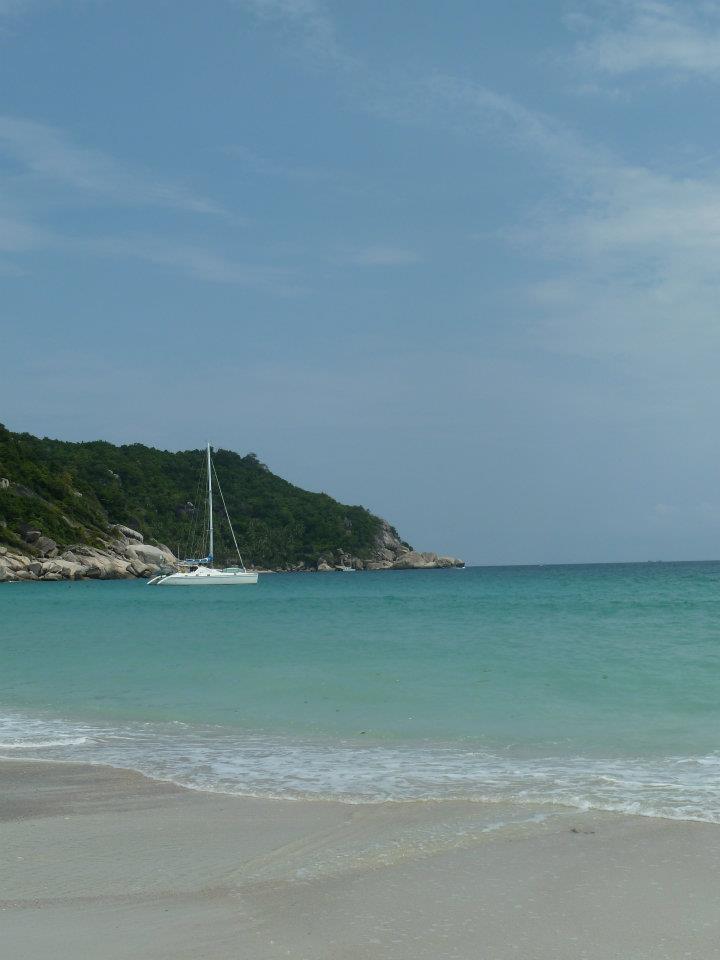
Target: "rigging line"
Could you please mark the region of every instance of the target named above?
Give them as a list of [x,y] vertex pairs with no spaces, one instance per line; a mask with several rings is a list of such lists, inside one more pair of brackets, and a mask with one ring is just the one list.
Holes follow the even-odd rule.
[[186,539],[185,548],[185,558],[192,557],[199,554],[199,550],[195,548],[203,545],[196,542],[198,521],[202,511],[197,505],[201,502],[200,494],[203,475],[202,471],[199,471],[195,494],[193,501],[193,512],[191,517],[190,526]]
[[212,466],[212,470],[215,477],[223,506],[235,547],[237,553],[240,560],[241,567],[245,570],[245,566],[239,548],[229,515],[222,490],[214,463],[211,460]]

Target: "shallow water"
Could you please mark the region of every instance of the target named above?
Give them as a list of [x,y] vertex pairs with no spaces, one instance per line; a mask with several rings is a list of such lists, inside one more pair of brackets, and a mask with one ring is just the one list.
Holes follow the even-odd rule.
[[463,797],[561,803],[684,818],[720,820],[720,563],[679,563],[264,576],[257,587],[199,591],[165,590],[127,581],[0,585],[0,754],[115,763],[200,788],[274,796],[333,796],[349,800]]

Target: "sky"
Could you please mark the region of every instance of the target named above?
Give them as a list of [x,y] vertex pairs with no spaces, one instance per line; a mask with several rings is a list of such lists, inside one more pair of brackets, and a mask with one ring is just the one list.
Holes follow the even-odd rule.
[[144,443],[170,450],[214,445],[256,454],[275,472],[302,486],[365,506],[390,520],[414,546],[489,564],[720,558],[720,447],[718,436],[720,333],[720,2],[660,0],[362,0],[0,0],[0,419],[11,429],[65,439]]

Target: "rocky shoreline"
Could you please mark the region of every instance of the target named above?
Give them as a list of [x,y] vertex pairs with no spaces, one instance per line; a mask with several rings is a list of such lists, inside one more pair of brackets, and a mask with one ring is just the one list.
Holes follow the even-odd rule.
[[[40,530],[29,528],[24,531],[23,547],[11,547],[0,544],[0,582],[25,581],[51,581],[93,579],[122,579],[149,578],[164,570],[179,568],[178,559],[166,545],[146,543],[142,534],[125,525],[114,525],[112,529],[113,539],[99,540],[97,546],[78,544],[62,549],[51,538],[44,536]],[[265,573],[300,572],[318,573],[346,571],[429,569],[464,567],[464,561],[430,552],[418,552],[402,541],[390,525],[384,522],[372,555],[369,559],[354,557],[341,551],[320,558],[316,565],[301,563],[273,569],[253,568]]]
[[100,546],[74,545],[61,551],[56,542],[35,529],[28,529],[24,532],[25,550],[0,545],[0,581],[25,580],[39,580],[50,581],[86,579],[118,579],[149,578],[168,566],[177,568],[177,559],[166,546],[146,544],[142,534],[122,525],[112,527],[114,539],[99,541]]

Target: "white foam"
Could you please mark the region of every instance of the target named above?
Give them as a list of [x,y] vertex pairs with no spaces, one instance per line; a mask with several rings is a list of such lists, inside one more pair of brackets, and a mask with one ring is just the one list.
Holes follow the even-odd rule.
[[11,742],[0,742],[0,751],[5,750],[13,750],[20,749],[27,750],[43,748],[59,747],[78,746],[87,743],[90,738],[84,737],[67,737],[62,739],[52,740],[31,740],[20,742],[15,741]]
[[39,759],[71,760],[124,767],[200,790],[256,797],[330,798],[350,803],[461,798],[482,801],[507,801],[526,804],[553,804],[676,819],[720,822],[720,753],[701,756],[600,758],[556,756],[526,758],[465,747],[430,744],[375,744],[231,733],[218,727],[203,729],[176,723],[158,724],[138,723],[114,727],[8,715],[0,719],[0,752]]

